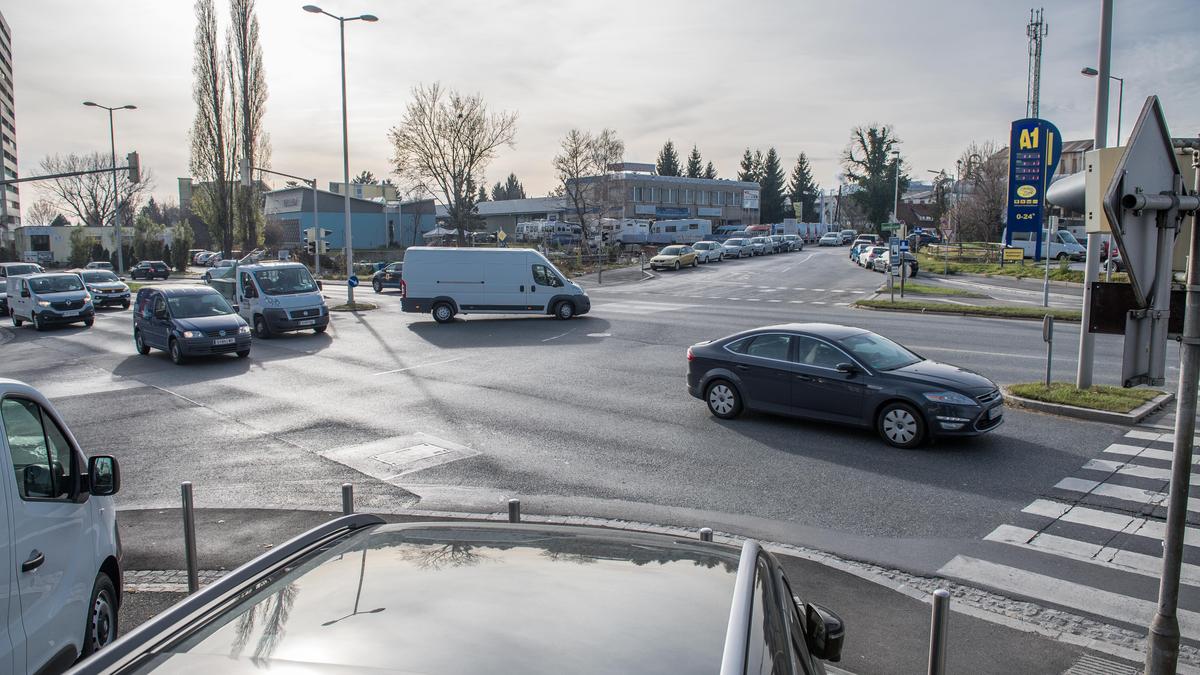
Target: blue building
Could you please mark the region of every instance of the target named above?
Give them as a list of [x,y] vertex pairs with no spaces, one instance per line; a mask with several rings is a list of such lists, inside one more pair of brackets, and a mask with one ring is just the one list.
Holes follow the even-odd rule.
[[[265,213],[268,220],[279,223],[283,228],[283,241],[285,246],[300,247],[304,230],[315,226],[332,231],[326,240],[331,249],[345,248],[345,223],[344,212],[345,196],[317,189],[317,208],[314,220],[313,201],[314,192],[311,188],[300,186],[271,191],[265,194]],[[350,197],[350,203],[353,246],[357,249],[383,248],[389,244],[389,232],[384,203]]]

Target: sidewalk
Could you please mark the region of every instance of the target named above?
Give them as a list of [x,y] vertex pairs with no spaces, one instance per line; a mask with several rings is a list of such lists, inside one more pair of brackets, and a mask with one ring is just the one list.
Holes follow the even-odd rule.
[[648,272],[643,272],[641,265],[634,265],[626,267],[608,270],[604,270],[602,276],[597,271],[570,278],[584,288],[592,288],[637,282],[647,278],[653,278]]
[[[802,598],[831,608],[846,621],[847,633],[842,661],[836,667],[855,674],[925,673],[929,635],[930,605],[912,596],[918,593],[909,587],[905,593],[803,557],[778,553],[795,592]],[[1136,665],[1045,637],[955,611],[949,621],[947,673],[1060,673],[1084,664],[1094,669],[1080,672],[1128,673]],[[124,547],[126,570],[126,601],[121,610],[122,632],[127,632],[183,597],[185,586],[181,517],[179,509],[121,511],[118,518]],[[199,558],[203,579],[211,579],[303,531],[338,515],[331,512],[264,510],[213,510],[196,510]],[[404,516],[383,516],[390,522],[414,522],[431,518]]]

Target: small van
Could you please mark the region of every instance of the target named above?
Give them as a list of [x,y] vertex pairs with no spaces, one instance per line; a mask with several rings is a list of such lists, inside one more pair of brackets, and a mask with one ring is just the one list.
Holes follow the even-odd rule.
[[[1048,230],[1042,229],[1042,235],[1044,244],[1049,241],[1049,248],[1043,252],[1051,258],[1062,260],[1083,260],[1086,256],[1086,248],[1067,230],[1055,230],[1055,239],[1050,242]],[[1025,258],[1033,258],[1036,251],[1037,238],[1036,232],[1012,232],[1012,246],[1023,249]]]
[[5,629],[0,631],[0,673],[38,673],[63,672],[80,657],[87,656],[117,639],[118,611],[121,601],[122,557],[112,496],[120,489],[120,472],[116,458],[102,455],[87,456],[47,398],[33,388],[15,380],[0,378],[0,463],[7,478],[0,481],[0,559],[6,563],[0,566],[0,616],[5,617]]
[[297,262],[274,262],[236,266],[235,295],[238,313],[250,324],[256,337],[267,339],[278,333],[311,329],[318,334],[326,331],[329,321],[329,313],[318,283],[314,280],[306,266]]
[[11,276],[34,274],[39,274],[45,271],[40,265],[34,263],[18,262],[7,262],[5,263],[0,263],[0,278]]
[[8,304],[13,326],[20,327],[24,321],[31,321],[35,330],[41,331],[50,325],[81,322],[88,327],[93,326],[95,313],[93,297],[78,274],[70,273],[45,273],[8,277]]
[[474,249],[411,247],[405,253],[403,278],[401,282],[402,311],[413,313],[431,312],[437,323],[448,323],[457,314],[489,313],[512,314],[548,314],[564,320],[587,313],[591,307],[590,299],[581,287],[567,279],[543,254],[531,249]]

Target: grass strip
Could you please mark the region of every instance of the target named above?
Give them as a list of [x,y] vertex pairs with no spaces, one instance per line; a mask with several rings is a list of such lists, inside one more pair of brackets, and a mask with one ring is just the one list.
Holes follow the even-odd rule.
[[378,309],[379,306],[371,303],[357,302],[351,303],[345,303],[330,307],[329,311],[347,312],[358,311],[366,311]]
[[1076,310],[1053,308],[978,305],[962,305],[943,302],[916,300],[900,300],[893,302],[881,299],[862,299],[854,303],[855,307],[915,312],[941,312],[957,314],[1003,318],[1018,318],[1041,319],[1047,314],[1053,315],[1056,320],[1081,321],[1081,312]]
[[[939,258],[921,255],[919,261],[920,271],[941,276],[945,270],[949,275],[962,274],[974,274],[1020,278],[1035,278],[1040,279],[1045,276],[1045,268],[1043,263],[1009,263],[1004,265],[985,263],[945,262]],[[1080,270],[1063,269],[1060,264],[1052,261],[1049,277],[1051,281],[1060,281],[1083,284],[1084,272]],[[1114,273],[1111,278],[1115,282],[1128,283],[1128,275],[1124,273]]]
[[[907,280],[904,286],[905,293],[913,293],[923,295],[946,296],[973,298],[989,298],[990,296],[983,294],[962,289],[945,287],[927,284],[915,283]],[[899,283],[895,286],[899,289]],[[880,288],[886,289],[886,286]]]
[[1025,383],[1015,384],[1008,387],[1009,392],[1020,397],[1045,402],[1120,413],[1128,413],[1155,398],[1164,394],[1163,391],[1145,388],[1125,388],[1103,385],[1095,385],[1086,389],[1080,389],[1067,382],[1052,382],[1048,389],[1043,383]]

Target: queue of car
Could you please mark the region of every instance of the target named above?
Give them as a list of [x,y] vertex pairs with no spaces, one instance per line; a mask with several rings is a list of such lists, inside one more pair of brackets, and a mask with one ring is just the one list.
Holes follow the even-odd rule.
[[674,244],[663,248],[647,262],[651,270],[672,270],[677,271],[685,267],[695,267],[699,264],[721,262],[727,259],[736,259],[802,250],[805,242],[797,235],[770,235],[750,237],[731,237],[722,242],[714,241],[702,241],[692,244]]

